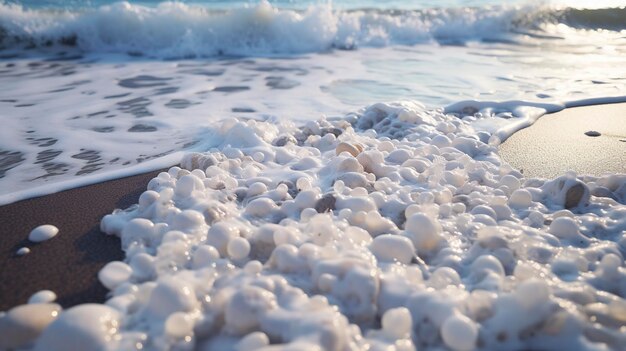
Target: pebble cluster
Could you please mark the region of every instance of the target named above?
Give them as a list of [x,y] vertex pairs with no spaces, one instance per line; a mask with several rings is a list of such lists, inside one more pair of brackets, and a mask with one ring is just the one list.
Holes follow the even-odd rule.
[[[527,179],[500,159],[487,133],[476,133],[470,125],[478,116],[431,111],[416,103],[377,104],[344,118],[311,121],[301,127],[249,120],[225,120],[220,127],[220,148],[187,155],[181,164],[153,178],[135,206],[106,215],[100,224],[103,232],[120,237],[127,259],[106,264],[98,277],[112,293],[105,305],[81,305],[63,311],[44,294],[28,305],[15,307],[0,319],[0,347],[32,347],[36,350],[65,350],[71,338],[72,348],[84,350],[303,350],[545,350],[618,350],[626,346],[626,175],[592,178],[566,174],[553,180]],[[7,330],[20,331],[20,338],[5,338]]]

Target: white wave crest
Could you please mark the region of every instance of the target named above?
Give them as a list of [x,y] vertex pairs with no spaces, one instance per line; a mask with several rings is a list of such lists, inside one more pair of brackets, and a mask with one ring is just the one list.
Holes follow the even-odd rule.
[[363,10],[343,11],[335,10],[329,5],[313,6],[304,11],[276,9],[265,0],[256,6],[220,11],[173,2],[162,3],[154,8],[122,2],[103,7],[76,12],[26,9],[20,5],[0,4],[0,43],[6,48],[22,45],[39,46],[61,43],[76,45],[84,50],[102,52],[125,52],[162,57],[178,57],[226,55],[265,55],[316,52],[337,48],[350,49],[365,46],[409,45],[427,42],[462,43],[471,40],[510,40],[515,28],[530,22],[528,13],[537,13],[538,8],[506,7],[459,8],[416,10]]

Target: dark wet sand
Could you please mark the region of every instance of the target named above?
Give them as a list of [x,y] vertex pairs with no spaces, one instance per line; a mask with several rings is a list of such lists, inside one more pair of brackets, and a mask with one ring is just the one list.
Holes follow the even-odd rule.
[[[626,103],[619,103],[571,108],[541,117],[535,124],[514,134],[500,146],[500,155],[515,168],[523,170],[523,174],[528,177],[553,178],[573,169],[578,175],[593,175],[597,176],[607,173],[626,173]],[[598,131],[601,135],[596,137],[584,135],[590,131]]]
[[[97,281],[97,273],[107,262],[123,259],[124,255],[117,237],[105,235],[99,231],[99,224],[102,217],[110,213],[116,208],[125,208],[137,202],[139,196],[145,189],[149,181],[160,172],[157,171],[70,190],[38,198],[18,202],[0,207],[0,311],[6,310],[16,305],[25,303],[33,293],[45,289],[54,291],[58,296],[58,302],[65,307],[87,302],[103,302],[108,291]],[[37,244],[28,241],[28,235],[32,229],[41,224],[53,224],[59,228],[59,234],[50,240]],[[17,256],[16,251],[22,247],[29,247],[32,252],[24,256]]]

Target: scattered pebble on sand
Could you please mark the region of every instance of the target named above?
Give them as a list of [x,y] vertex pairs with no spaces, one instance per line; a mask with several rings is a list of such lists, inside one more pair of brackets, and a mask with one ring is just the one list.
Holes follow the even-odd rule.
[[18,249],[15,255],[22,256],[29,254],[31,251],[31,249],[27,247],[23,247],[19,249]]
[[53,225],[45,224],[46,225],[41,225],[32,230],[29,235],[28,239],[33,242],[42,242],[50,239],[57,235],[59,231],[59,229]]
[[601,133],[597,131],[588,131],[584,133],[586,135],[592,137],[596,137],[601,136]]

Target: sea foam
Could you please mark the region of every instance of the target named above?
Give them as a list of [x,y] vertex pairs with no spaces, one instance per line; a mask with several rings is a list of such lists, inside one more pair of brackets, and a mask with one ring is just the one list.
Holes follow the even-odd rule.
[[[320,119],[298,129],[290,124],[231,119],[220,124],[220,145],[205,152],[188,154],[179,167],[173,167],[151,180],[138,204],[103,217],[100,227],[105,233],[120,236],[126,261],[109,263],[99,274],[100,281],[113,290],[105,305],[82,305],[68,309],[43,324],[14,324],[22,310],[10,310],[0,322],[28,333],[11,346],[35,345],[35,349],[62,348],[64,337],[78,334],[75,344],[81,348],[122,349],[133,347],[152,350],[181,349],[320,348],[330,350],[445,348],[458,351],[477,349],[618,349],[624,342],[626,270],[623,266],[626,222],[626,176],[583,177],[567,174],[552,180],[528,179],[500,159],[495,146],[484,142],[473,127],[477,112],[468,108],[456,114],[445,114],[442,109],[429,110],[416,103],[376,104],[342,119]],[[596,192],[600,186],[607,189],[603,196]]]
[[153,8],[122,2],[93,9],[65,10],[28,9],[16,4],[0,4],[0,40],[4,47],[45,46],[56,44],[76,46],[91,52],[111,52],[162,57],[185,57],[225,55],[266,55],[320,52],[335,48],[346,49],[427,43],[457,44],[478,40],[497,42],[523,41],[538,35],[553,35],[559,23],[575,29],[609,30],[618,32],[626,27],[625,23],[617,19],[626,10],[617,8],[609,9],[558,9],[547,6],[531,5],[495,6],[409,10],[357,9],[351,10],[339,10],[323,4],[312,6],[305,10],[279,9],[262,0],[258,5],[224,10],[210,9],[178,2],[162,2]]

